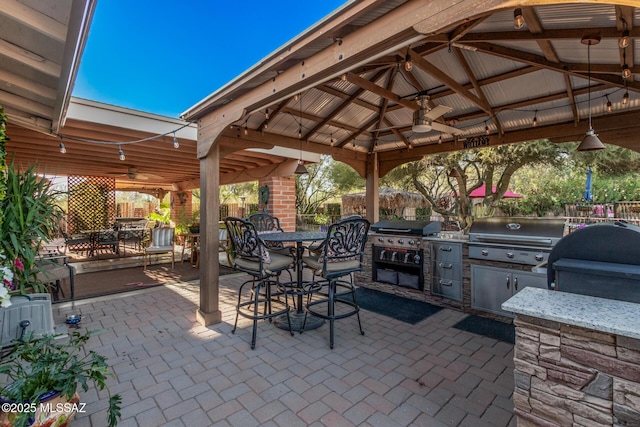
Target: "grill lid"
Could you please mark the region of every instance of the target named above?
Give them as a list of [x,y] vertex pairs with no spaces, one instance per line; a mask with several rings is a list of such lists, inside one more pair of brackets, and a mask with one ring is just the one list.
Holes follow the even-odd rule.
[[441,232],[441,222],[437,221],[424,221],[416,220],[412,221],[408,220],[384,220],[376,223],[371,226],[371,230],[379,233],[408,235],[425,236],[432,235]]
[[565,223],[564,219],[548,219],[526,218],[502,217],[496,217],[494,218],[481,218],[474,220],[469,232],[469,241],[479,243],[519,244],[537,246],[545,246],[550,247],[556,244],[563,236]]

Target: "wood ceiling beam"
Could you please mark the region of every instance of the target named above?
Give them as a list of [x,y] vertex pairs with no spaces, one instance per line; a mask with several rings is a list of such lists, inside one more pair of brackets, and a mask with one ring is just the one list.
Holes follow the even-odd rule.
[[[533,41],[544,40],[548,41],[559,40],[575,40],[579,41],[584,36],[595,34],[599,35],[603,39],[619,39],[622,33],[617,28],[609,27],[604,27],[592,28],[586,27],[584,28],[558,29],[546,30],[543,29],[539,32],[528,32],[520,30],[516,30],[495,32],[480,32],[468,33],[457,42],[464,44],[468,43],[472,44],[490,42],[502,42]],[[630,37],[635,38],[640,38],[640,28],[630,29]],[[527,26],[531,25],[526,15],[525,19]],[[523,8],[523,15],[524,13],[527,8]]]
[[[478,96],[482,101],[485,105],[490,106],[490,104],[486,97],[473,72],[461,49],[453,47],[453,51]],[[489,107],[489,111],[487,112],[494,123],[497,129],[500,134],[504,134],[504,130],[493,108]]]
[[573,89],[570,76],[566,74],[562,77],[564,77],[565,85],[567,92],[567,97],[570,103],[571,108],[574,119],[574,124],[578,123],[580,119],[579,112],[577,108],[574,90]]
[[[378,129],[380,129],[383,123],[389,101],[387,98],[381,98],[381,104],[379,108],[378,114],[378,118],[376,128],[373,134],[371,145],[368,150],[372,151],[373,150],[377,141],[379,133]],[[398,71],[398,67],[394,67],[390,72],[388,80],[386,90],[392,93],[396,75]]]
[[365,123],[359,130],[353,133],[348,137],[342,141],[337,144],[336,147],[341,148],[345,146],[349,143],[354,141],[359,136],[372,126],[378,121],[378,116],[375,116]]
[[456,27],[453,31],[449,32],[448,37],[448,42],[451,43],[458,41],[459,39],[463,37],[467,34],[477,26],[486,20],[489,15],[486,15],[481,17],[468,21]]
[[[477,50],[484,53],[543,68],[562,73],[576,76],[582,78],[586,78],[585,74],[588,70],[588,64],[564,63],[552,63],[541,56],[497,45],[485,43],[476,43]],[[600,64],[591,64],[591,80],[592,80],[621,87],[625,86],[622,78],[611,78],[611,75],[607,78],[601,75],[603,70],[607,73],[620,75],[620,69],[618,65]],[[640,90],[640,82],[631,81],[627,83],[629,88]],[[640,67],[636,67],[632,72],[640,72]]]
[[52,88],[39,83],[33,80],[17,75],[5,70],[0,69],[0,86],[9,87],[11,88],[12,92],[20,91],[24,91],[51,101],[51,105],[53,105],[57,96],[56,90]]
[[[353,126],[332,120],[328,122],[329,125],[342,128],[346,130],[353,131],[357,131],[359,128]],[[304,111],[303,110],[302,114],[302,118],[312,121],[316,123],[322,121],[322,117],[310,114]],[[299,118],[301,117],[300,111],[296,111],[290,108],[285,108],[280,112],[287,113],[294,117]]]
[[[365,92],[365,89],[359,87],[356,91],[337,107],[332,111],[323,119],[318,122],[312,129],[303,136],[303,140],[309,140],[310,136],[314,134],[324,126],[333,121],[334,118],[352,104],[361,94]],[[386,67],[384,70],[380,70],[373,76],[372,81],[376,81],[384,75],[386,71]]]
[[491,111],[491,107],[485,102],[465,88],[446,73],[436,67],[422,57],[418,55],[414,52],[410,52],[413,61],[415,66],[428,73],[433,77],[438,80],[481,109],[489,114]]
[[0,56],[4,56],[23,64],[28,67],[42,73],[59,79],[61,75],[61,66],[35,53],[22,48],[3,39],[0,39]]
[[347,75],[347,80],[353,84],[360,87],[381,97],[390,100],[396,104],[400,104],[412,111],[416,111],[419,107],[417,103],[401,98],[396,94],[382,87],[353,73],[349,72]]
[[291,97],[279,103],[271,113],[270,111],[268,118],[266,113],[268,110],[268,106],[265,110],[265,118],[262,122],[256,129],[262,131],[268,129],[268,123],[274,119],[286,106],[294,97]]
[[67,31],[67,26],[15,0],[0,0],[0,14],[4,15],[10,19],[17,22],[22,26],[30,28],[35,31],[62,44],[66,41]]
[[[538,16],[533,7],[524,7],[522,10],[523,16],[527,25],[529,32],[533,34],[539,34],[544,31]],[[548,61],[557,63],[561,61],[550,40],[536,40],[539,47]]]
[[10,107],[47,119],[51,119],[53,114],[53,107],[36,102],[15,94],[1,90],[0,91],[0,104]]
[[[490,77],[478,80],[478,85],[483,86],[498,83],[504,80],[507,80],[511,78],[520,77],[529,73],[541,70],[543,68],[527,65],[522,68],[515,70],[503,73]],[[431,100],[455,94],[455,91],[449,88],[444,89],[444,90],[430,94]],[[473,88],[471,82],[463,85],[464,88],[468,90]]]

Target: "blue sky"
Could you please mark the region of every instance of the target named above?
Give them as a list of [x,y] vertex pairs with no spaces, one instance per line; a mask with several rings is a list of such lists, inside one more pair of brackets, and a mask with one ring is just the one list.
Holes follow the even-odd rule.
[[345,3],[345,0],[279,0],[270,2],[260,1],[189,0],[179,1],[157,0],[153,1],[98,0],[97,6],[73,91],[74,96],[153,113],[175,117],[230,81],[287,42]]

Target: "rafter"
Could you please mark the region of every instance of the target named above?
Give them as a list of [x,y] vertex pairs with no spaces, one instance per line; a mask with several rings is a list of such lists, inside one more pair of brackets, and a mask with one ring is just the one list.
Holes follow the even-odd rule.
[[574,123],[576,124],[579,122],[580,118],[576,103],[574,91],[571,82],[570,76],[565,74],[564,77],[565,84],[567,91],[567,96],[569,100],[571,107],[574,119]]
[[[539,34],[543,32],[543,28],[538,16],[533,7],[523,7],[522,11],[528,30],[533,34]],[[561,61],[550,40],[537,40],[537,43],[545,57],[548,61],[557,63]]]

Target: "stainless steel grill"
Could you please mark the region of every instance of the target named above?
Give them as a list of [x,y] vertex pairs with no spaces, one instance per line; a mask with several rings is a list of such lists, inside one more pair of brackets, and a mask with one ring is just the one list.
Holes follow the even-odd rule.
[[530,265],[538,265],[547,261],[550,252],[554,245],[563,238],[565,223],[564,219],[543,219],[525,218],[498,217],[476,219],[472,225],[469,234],[469,258]]

